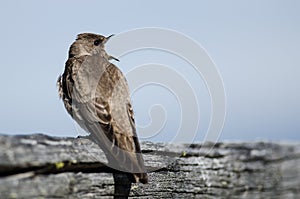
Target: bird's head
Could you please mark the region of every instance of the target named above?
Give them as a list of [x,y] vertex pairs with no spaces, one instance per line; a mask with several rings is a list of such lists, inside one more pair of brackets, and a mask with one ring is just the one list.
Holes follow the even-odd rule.
[[70,47],[69,52],[69,58],[77,56],[90,55],[91,55],[97,52],[101,51],[106,54],[105,55],[107,59],[114,59],[118,61],[120,61],[112,56],[108,55],[107,55],[104,49],[105,45],[104,47],[105,43],[114,35],[107,36],[109,37],[104,37],[104,36],[92,33],[80,33],[82,34],[78,34],[76,39]]

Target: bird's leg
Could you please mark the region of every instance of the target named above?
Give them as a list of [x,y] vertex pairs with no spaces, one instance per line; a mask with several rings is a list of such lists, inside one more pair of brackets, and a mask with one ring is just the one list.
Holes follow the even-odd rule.
[[132,181],[131,183],[130,177],[128,173],[113,173],[114,183],[114,199],[127,199],[129,195],[131,187]]

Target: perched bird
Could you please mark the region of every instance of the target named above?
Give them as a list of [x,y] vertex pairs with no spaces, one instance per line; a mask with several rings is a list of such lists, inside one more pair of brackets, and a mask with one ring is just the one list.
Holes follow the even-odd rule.
[[94,141],[102,148],[108,160],[108,165],[113,168],[121,171],[127,173],[131,182],[136,182],[147,183],[148,179],[136,131],[133,112],[131,104],[129,90],[127,82],[123,74],[114,64],[108,61],[112,59],[118,60],[112,56],[108,55],[105,50],[104,45],[112,35],[108,37],[91,33],[82,33],[77,36],[77,38],[70,47],[69,52],[68,60],[66,61],[64,73],[58,79],[57,83],[59,90],[59,94],[67,111],[78,124],[84,129],[89,132]]

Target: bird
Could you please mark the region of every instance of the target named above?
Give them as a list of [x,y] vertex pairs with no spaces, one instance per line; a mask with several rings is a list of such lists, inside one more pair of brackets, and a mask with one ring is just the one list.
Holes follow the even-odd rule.
[[105,154],[108,161],[108,166],[126,173],[129,177],[130,182],[135,183],[139,182],[144,184],[148,183],[148,176],[146,171],[136,130],[134,114],[131,102],[129,88],[126,78],[118,67],[109,61],[114,60],[119,61],[118,59],[108,54],[105,50],[105,44],[113,35],[107,37],[93,33],[80,33],[71,45],[68,54],[68,58],[65,64],[64,72],[58,78],[57,83],[59,95],[67,111],[76,122],[85,130],[89,133],[93,141],[99,145]]

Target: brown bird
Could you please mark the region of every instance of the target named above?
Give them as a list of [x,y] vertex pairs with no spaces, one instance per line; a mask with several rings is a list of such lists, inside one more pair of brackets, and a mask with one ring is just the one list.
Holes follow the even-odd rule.
[[148,178],[146,172],[136,131],[133,112],[131,104],[129,90],[127,82],[121,71],[113,64],[108,61],[112,59],[118,60],[105,52],[104,45],[112,35],[108,37],[91,33],[83,33],[78,35],[74,43],[70,46],[68,59],[66,63],[64,73],[58,79],[57,84],[59,88],[59,94],[67,111],[78,124],[84,129],[90,133],[90,137],[102,148],[108,160],[108,165],[123,172],[128,173],[131,182],[135,182],[148,183]]

